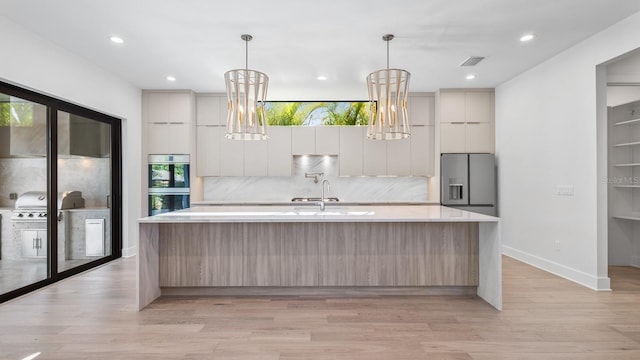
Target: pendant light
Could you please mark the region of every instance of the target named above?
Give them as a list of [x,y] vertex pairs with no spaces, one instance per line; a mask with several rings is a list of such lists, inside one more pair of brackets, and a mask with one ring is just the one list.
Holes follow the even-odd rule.
[[386,34],[382,38],[387,44],[387,68],[370,73],[366,78],[368,90],[371,112],[371,118],[368,125],[367,138],[375,140],[392,140],[408,138],[410,135],[410,127],[407,112],[408,86],[409,86],[410,73],[406,70],[389,68],[389,43],[395,36],[391,34]]
[[267,120],[265,114],[265,103],[268,84],[268,76],[262,72],[248,69],[248,42],[252,40],[252,36],[248,34],[244,34],[240,36],[245,43],[245,48],[246,60],[244,69],[237,69],[228,71],[224,74],[228,101],[227,130],[225,137],[229,139],[240,140],[259,140],[268,139],[267,130]]

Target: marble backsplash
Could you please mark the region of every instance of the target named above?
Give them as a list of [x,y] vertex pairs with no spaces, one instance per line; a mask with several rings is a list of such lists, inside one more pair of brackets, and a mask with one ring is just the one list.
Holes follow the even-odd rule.
[[[107,195],[110,191],[109,187],[110,171],[110,158],[69,158],[58,160],[58,186],[60,191],[75,190],[81,191],[87,207],[107,207]],[[9,193],[21,194],[28,191],[46,191],[47,183],[46,158],[1,158],[0,163],[0,207],[14,208],[15,200],[10,200]]]
[[[382,202],[427,202],[427,179],[423,177],[341,177],[337,176],[337,156],[294,156],[294,176],[288,177],[208,177],[204,178],[204,201],[235,202],[289,202],[294,197],[319,197],[321,193],[321,183],[324,178],[330,181],[330,191],[324,195],[330,197],[337,197],[342,202],[357,202],[361,203]],[[313,178],[306,178],[305,173],[323,173],[316,184]]]

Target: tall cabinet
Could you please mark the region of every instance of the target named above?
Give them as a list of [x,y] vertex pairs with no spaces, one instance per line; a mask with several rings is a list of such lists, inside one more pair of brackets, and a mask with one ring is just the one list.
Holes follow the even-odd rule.
[[147,154],[191,154],[192,150],[191,148],[193,132],[193,117],[194,97],[191,91],[177,92],[155,91],[145,91],[143,94],[143,111],[147,126]]
[[442,89],[439,93],[440,104],[439,109],[440,141],[440,153],[495,153],[494,128],[494,89]]
[[[142,151],[145,164],[148,154],[189,154],[191,159],[191,178],[195,173],[194,165],[197,157],[195,146],[195,94],[189,90],[143,90],[142,96],[143,140]],[[146,163],[142,170],[142,188],[143,196],[147,197],[148,179],[148,173]],[[192,184],[191,189],[191,198],[198,197],[200,190]],[[147,202],[143,200],[143,214],[148,214]]]
[[608,184],[608,194],[609,224],[608,228],[609,260],[609,265],[627,265],[640,266],[640,100],[608,108],[608,176],[606,180]]

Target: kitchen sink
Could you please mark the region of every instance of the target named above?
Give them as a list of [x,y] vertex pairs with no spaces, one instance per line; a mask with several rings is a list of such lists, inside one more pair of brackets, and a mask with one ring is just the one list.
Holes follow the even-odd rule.
[[[321,201],[321,197],[295,197],[290,200],[293,202],[317,202]],[[336,197],[327,197],[323,200],[326,202],[339,202],[339,199]]]

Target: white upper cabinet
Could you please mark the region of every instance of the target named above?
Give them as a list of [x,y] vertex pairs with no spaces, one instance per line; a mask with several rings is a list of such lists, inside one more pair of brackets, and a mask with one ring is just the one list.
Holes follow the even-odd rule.
[[[434,174],[433,167],[435,157],[434,146],[435,95],[431,93],[416,93],[409,96],[409,115],[412,126],[411,137],[403,140],[379,141],[366,139],[366,126],[280,126],[268,127],[269,140],[265,141],[245,141],[229,140],[224,137],[226,129],[226,97],[221,94],[197,94],[196,99],[195,111],[197,142],[197,161],[196,172],[198,176],[293,176],[293,155],[338,155],[339,176],[429,176]],[[158,113],[169,112],[166,98],[157,102],[166,108]],[[165,126],[162,137],[166,139],[173,131]],[[174,116],[168,114],[165,120],[169,123],[167,119]],[[163,142],[158,142],[158,146],[162,146]]]
[[494,91],[490,89],[457,89],[453,90],[440,90],[440,153],[493,153],[495,148],[494,143]]
[[462,92],[440,92],[440,123],[465,123],[466,121],[465,96],[466,98],[465,92],[461,91]]
[[169,95],[168,122],[171,123],[178,124],[193,123],[193,116],[194,98],[192,93],[171,93]]
[[244,176],[268,176],[268,141],[263,140],[249,141],[240,141],[236,140],[234,141],[244,143]]
[[194,97],[192,92],[143,92],[143,116],[146,120],[147,126],[147,153],[152,154],[191,154],[191,145],[195,143],[193,127],[194,109]]
[[197,129],[197,168],[196,172],[197,176],[220,176],[221,152],[221,141],[224,137],[224,128],[211,126],[199,126]]
[[340,130],[338,126],[320,126],[315,128],[315,154],[320,155],[339,155],[339,144]]
[[433,93],[429,93],[427,94],[417,94],[409,95],[408,106],[408,114],[410,121],[410,125],[414,126],[417,125],[434,125],[435,110],[435,97]]
[[410,139],[411,153],[411,165],[410,174],[413,176],[432,176],[435,174],[434,167],[435,160],[434,155],[434,126],[413,126]]
[[[387,151],[386,175],[405,176],[411,176],[411,158],[415,155],[412,153],[411,138],[414,136],[413,131],[418,128],[425,128],[421,126],[412,126],[412,132],[411,137],[405,139],[389,141],[386,141]],[[416,149],[419,152],[424,152],[426,155],[426,146],[421,146]]]
[[310,155],[315,154],[315,143],[316,145],[315,127],[295,126],[296,127],[291,127],[292,131],[291,144],[292,142],[292,155]]
[[339,126],[313,126],[309,127],[303,126],[296,126],[291,128],[292,130],[292,136],[291,140],[292,144],[292,155],[337,155],[339,152]]
[[492,111],[493,97],[493,92],[465,92],[465,122],[470,123],[489,123],[493,121]]
[[365,136],[366,127],[346,126],[340,126],[339,131],[339,176],[359,176],[363,175],[363,145],[365,140]]
[[389,143],[402,140],[395,140],[389,141],[364,139],[364,146],[363,174],[370,176],[387,175],[387,143]]
[[244,176],[245,167],[244,164],[245,155],[244,150],[244,141],[238,140],[232,140],[225,138],[223,133],[220,139],[220,176]]
[[196,122],[198,126],[226,126],[227,104],[227,100],[224,96],[212,94],[199,94],[196,99]]
[[292,128],[287,126],[275,126],[268,129],[269,138],[268,141],[268,176],[292,176],[292,171],[291,132]]

